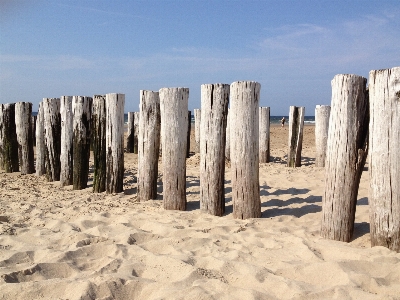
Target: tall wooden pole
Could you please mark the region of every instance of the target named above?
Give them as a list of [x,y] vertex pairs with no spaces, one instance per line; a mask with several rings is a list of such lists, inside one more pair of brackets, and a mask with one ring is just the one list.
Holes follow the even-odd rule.
[[34,148],[36,145],[36,126],[37,116],[35,116],[31,115],[31,134]]
[[3,136],[2,147],[3,168],[6,173],[17,172],[19,171],[18,145],[16,130],[15,119],[15,103],[9,103],[3,105],[3,129],[2,138]]
[[327,105],[317,105],[315,111],[315,138],[316,152],[315,167],[325,167],[326,151],[328,134],[329,126],[329,122],[331,107]]
[[226,120],[227,120],[226,131],[226,135],[225,152],[225,158],[228,160],[230,160],[230,109],[229,107],[227,111],[227,115]]
[[163,170],[163,192],[164,208],[168,210],[186,210],[186,165],[187,143],[188,117],[188,106],[189,88],[162,88],[159,92],[160,99],[161,121],[162,154]]
[[134,123],[133,140],[133,153],[138,154],[138,141],[140,118],[140,113],[138,112],[134,112]]
[[92,107],[92,103],[93,99],[90,97],[74,96],[72,100],[73,118],[73,190],[79,190],[87,187],[89,169],[90,149],[90,127]]
[[260,163],[268,163],[270,160],[270,107],[260,107],[259,110],[259,157]]
[[60,185],[63,186],[73,185],[73,121],[72,100],[72,96],[61,96],[60,101],[61,128],[61,148],[60,161],[61,165],[60,178]]
[[[196,153],[200,153],[200,140],[201,122],[201,110],[199,109],[194,109],[195,127],[195,143],[196,143],[195,147],[195,151]],[[224,142],[225,144],[225,141]]]
[[0,169],[3,169],[3,140],[4,130],[3,117],[3,113],[4,105],[2,104],[0,104]]
[[224,178],[225,178],[225,161],[226,119],[229,100],[230,86],[227,84],[205,84],[201,86],[201,111],[200,160],[200,208],[210,214],[217,216],[222,216],[225,211]]
[[189,158],[190,156],[190,143],[191,127],[191,111],[188,111],[188,121],[187,138],[187,143],[186,154],[186,158]]
[[93,192],[100,193],[106,191],[106,95],[94,95],[93,100],[92,120],[91,125],[91,140],[93,151],[94,170],[93,181]]
[[369,120],[368,113],[368,95],[366,89],[366,79],[360,76],[347,74],[345,75],[339,74],[334,77],[332,81],[332,94],[331,111],[325,165],[325,187],[322,205],[322,215],[321,236],[325,238],[346,242],[350,242],[353,232],[357,197],[360,179],[367,155],[368,129],[368,124]]
[[396,67],[391,69],[370,71],[369,78],[370,116],[371,120],[369,124],[369,141],[370,153],[369,158],[370,192],[369,196],[371,244],[373,246],[383,246],[395,251],[400,252],[400,67]]
[[261,206],[259,190],[259,113],[260,83],[249,81],[233,82],[230,87],[231,102],[230,117],[231,167],[233,211],[233,216],[238,219],[257,218],[261,216]]
[[18,154],[20,165],[20,170],[22,175],[35,173],[34,160],[34,153],[32,135],[32,124],[31,120],[32,110],[32,103],[28,102],[17,102],[15,105],[15,122],[17,138],[18,146]]
[[128,112],[127,115],[128,115],[127,130],[127,137],[126,152],[129,153],[134,153],[134,132],[135,128],[134,123],[134,112]]
[[106,94],[106,189],[107,193],[119,193],[123,191],[124,160],[124,149],[123,145],[124,133],[124,113],[125,95],[123,94],[109,93],[111,94]]
[[290,106],[289,117],[289,143],[288,141],[289,146],[287,166],[290,167],[301,167],[301,157],[302,145],[303,133],[304,121],[305,107]]
[[35,166],[36,172],[36,176],[41,176],[46,174],[45,161],[45,154],[46,150],[45,143],[44,120],[44,117],[43,102],[40,102],[39,105],[37,118],[35,136],[36,134],[36,162]]
[[160,103],[159,92],[148,91],[140,90],[140,114],[139,118],[138,151],[138,197],[139,201],[146,201],[150,199],[156,199],[157,197],[158,160],[159,156],[161,122],[160,109]]

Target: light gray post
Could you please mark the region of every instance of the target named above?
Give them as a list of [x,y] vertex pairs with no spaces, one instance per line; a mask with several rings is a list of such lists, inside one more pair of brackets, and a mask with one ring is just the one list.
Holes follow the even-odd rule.
[[162,156],[163,166],[163,192],[164,208],[168,210],[186,210],[186,165],[187,143],[188,117],[188,106],[189,88],[162,88],[159,92],[160,99],[161,119]]
[[93,181],[93,192],[100,193],[106,191],[106,95],[94,95],[93,100],[92,120],[91,125],[91,140],[93,151],[94,170]]
[[225,151],[225,155],[226,159],[230,160],[230,109],[229,107],[227,111],[227,115],[226,120],[227,120],[226,133],[226,138]]
[[260,107],[259,110],[259,157],[260,163],[269,163],[270,159],[270,107]]
[[6,173],[19,172],[18,144],[16,131],[15,118],[15,103],[9,103],[3,105],[3,130],[2,135],[3,139],[2,144],[3,168]]
[[139,133],[140,113],[138,112],[134,112],[134,123],[133,140],[133,153],[138,154],[138,137]]
[[35,136],[36,134],[36,163],[35,167],[36,171],[36,176],[41,176],[46,174],[45,161],[45,154],[46,150],[45,142],[44,121],[44,117],[43,102],[40,102],[39,105],[37,118]]
[[134,112],[128,112],[127,115],[128,115],[127,130],[127,137],[126,152],[129,153],[134,153],[134,131],[135,127],[134,124]]
[[67,186],[73,184],[73,160],[72,156],[73,152],[73,121],[72,100],[72,96],[61,96],[60,101],[61,128],[61,148],[60,161],[61,165],[60,178],[60,186]]
[[190,156],[190,144],[191,128],[191,111],[188,111],[188,121],[187,138],[187,143],[186,154],[186,158],[189,158]]
[[324,238],[346,242],[350,242],[353,232],[357,197],[360,179],[367,155],[368,129],[368,98],[366,90],[366,78],[360,76],[347,74],[345,75],[339,74],[334,77],[332,81],[332,96],[331,111],[325,165],[325,187],[322,204],[322,215],[321,236]]
[[369,143],[370,151],[368,168],[370,177],[370,195],[369,193],[371,246],[383,246],[395,251],[400,252],[400,66],[395,68],[382,70],[370,70],[369,77],[370,115],[369,132]]
[[317,105],[315,111],[315,136],[316,154],[315,167],[325,167],[326,151],[328,134],[329,126],[329,122],[331,107],[327,105]]
[[256,82],[248,81],[233,82],[230,87],[231,104],[230,117],[230,140],[231,151],[230,156],[231,160],[233,213],[234,218],[242,219],[253,218],[257,218],[261,216],[261,206],[259,190],[259,112],[260,84]]
[[289,146],[287,166],[290,167],[301,167],[301,155],[302,147],[303,131],[304,123],[305,107],[290,106],[289,117],[289,140],[288,144]]
[[200,151],[200,143],[201,119],[201,110],[199,109],[194,109],[195,127],[195,144],[196,142],[195,149],[195,153],[199,153]]
[[28,102],[17,102],[15,105],[15,120],[16,132],[18,144],[18,154],[20,166],[20,170],[22,175],[35,173],[34,160],[34,154],[32,136],[32,124],[31,120],[32,110],[32,103]]

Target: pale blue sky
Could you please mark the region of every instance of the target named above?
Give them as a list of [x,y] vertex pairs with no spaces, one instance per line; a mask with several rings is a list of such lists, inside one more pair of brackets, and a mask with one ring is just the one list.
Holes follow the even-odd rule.
[[271,115],[288,115],[289,105],[306,106],[306,115],[314,115],[315,104],[329,104],[331,99],[331,81],[335,74],[350,73],[367,77],[370,70],[400,66],[400,1],[217,1],[181,1],[57,0],[0,0],[0,103],[23,101],[33,102],[35,112],[39,102],[45,97],[59,97],[63,95],[91,95],[117,92],[126,94],[125,111],[138,111],[139,90],[158,90],[163,87],[189,87],[189,109],[200,108],[200,85],[208,83],[230,83],[240,80],[253,80],[261,83],[261,97],[260,106],[271,106]]

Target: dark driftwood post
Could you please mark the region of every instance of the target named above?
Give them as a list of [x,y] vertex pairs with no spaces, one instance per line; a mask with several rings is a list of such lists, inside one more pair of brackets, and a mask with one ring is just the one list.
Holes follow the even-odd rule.
[[[200,141],[201,115],[201,110],[199,109],[194,109],[195,127],[195,144],[196,142],[195,149],[195,153],[200,153]],[[225,141],[224,142],[225,144]]]
[[242,219],[253,218],[257,218],[261,216],[261,206],[259,190],[259,111],[260,83],[249,81],[233,82],[230,87],[231,104],[230,115],[230,133],[231,151],[230,155],[231,161],[232,187],[233,213],[234,218]]
[[40,102],[39,105],[37,118],[35,136],[36,134],[36,163],[35,167],[37,176],[41,176],[45,174],[46,173],[45,164],[45,154],[46,150],[45,143],[44,122],[44,117],[43,102]]
[[259,110],[259,162],[262,163],[268,163],[270,160],[270,107],[260,107]]
[[200,208],[210,214],[217,216],[222,216],[225,211],[224,179],[225,171],[225,157],[226,123],[227,109],[229,101],[230,86],[227,84],[206,84],[201,86],[201,118],[200,153]]
[[163,192],[164,208],[168,210],[186,210],[186,161],[187,145],[188,115],[188,106],[189,88],[162,88],[159,92],[160,99],[161,119],[162,154],[163,176]]
[[124,160],[124,147],[123,143],[124,139],[124,113],[125,95],[123,94],[109,93],[111,94],[106,94],[106,189],[107,193],[119,193],[123,191]]
[[315,111],[315,138],[316,152],[315,167],[325,167],[326,151],[327,142],[329,126],[329,119],[330,115],[331,107],[327,105],[317,105]]
[[3,147],[3,113],[4,105],[2,104],[0,104],[0,169],[3,169],[3,153],[2,155]]
[[350,241],[353,233],[357,196],[360,178],[365,162],[367,154],[368,128],[368,98],[366,90],[366,78],[355,75],[342,75],[340,74],[335,76],[332,82],[332,92],[331,115],[330,119],[325,166],[325,188],[322,205],[322,217],[321,236],[325,238],[346,242]]
[[32,114],[31,119],[31,134],[32,138],[33,146],[36,146],[36,126],[37,116],[33,116]]
[[92,97],[74,96],[72,101],[73,115],[73,190],[79,190],[87,187],[89,169],[90,149],[90,127],[92,107]]
[[91,133],[92,137],[91,140],[93,151],[94,170],[93,181],[93,192],[100,193],[106,191],[106,95],[94,95],[93,100],[93,106],[91,122]]
[[138,112],[134,112],[134,123],[133,140],[133,153],[138,154],[138,139],[139,131],[140,113]]
[[32,136],[32,123],[31,119],[32,111],[32,103],[26,102],[19,102],[15,104],[15,122],[17,138],[18,146],[18,154],[20,165],[20,170],[22,175],[35,173],[34,160],[34,154]]
[[43,101],[44,123],[45,139],[45,159],[46,179],[49,181],[59,181],[60,177],[61,166],[60,162],[61,142],[61,127],[60,104],[60,98],[44,98]]
[[60,101],[61,128],[61,148],[60,161],[61,165],[60,180],[60,185],[65,186],[72,185],[73,181],[73,161],[72,157],[73,153],[73,146],[72,148],[73,140],[73,121],[72,100],[72,96],[61,96]]
[[18,146],[16,130],[15,119],[15,103],[3,104],[3,129],[2,138],[3,136],[2,147],[3,168],[6,173],[17,172],[19,171]]
[[186,154],[186,158],[189,158],[190,156],[190,143],[191,127],[191,111],[188,111],[188,121],[187,138],[187,143]]
[[134,153],[134,112],[128,112],[127,132],[126,151],[128,153]]
[[226,136],[225,153],[225,158],[229,160],[230,160],[230,109],[229,107],[227,111],[227,115],[226,120],[227,120],[226,131]]
[[371,246],[383,246],[400,253],[400,141],[400,67],[396,67],[391,69],[370,71],[369,76],[370,120],[369,144],[370,150],[369,160],[370,190],[369,200],[370,210],[370,218]]
[[140,107],[139,126],[138,143],[139,147],[138,152],[138,197],[139,201],[145,201],[157,198],[158,159],[159,158],[160,136],[161,125],[159,92],[148,91],[140,90]]
[[301,157],[302,145],[303,133],[304,121],[305,107],[290,106],[289,117],[289,143],[288,141],[289,146],[287,166],[290,167],[301,167]]

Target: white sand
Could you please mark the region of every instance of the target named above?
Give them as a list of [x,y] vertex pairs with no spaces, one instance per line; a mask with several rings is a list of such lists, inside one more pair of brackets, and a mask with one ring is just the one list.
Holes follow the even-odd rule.
[[71,187],[59,188],[59,182],[50,183],[33,175],[8,174],[0,173],[0,299],[262,299],[400,299],[400,255],[382,247],[370,247],[368,208],[368,172],[364,170],[359,191],[354,240],[348,243],[325,240],[319,237],[322,197],[324,186],[324,170],[314,167],[314,127],[308,125],[305,129],[302,167],[294,169],[285,167],[285,155],[287,151],[287,128],[271,127],[271,145],[274,162],[260,165],[260,189],[263,213],[260,219],[238,220],[232,218],[231,186],[229,166],[226,173],[226,215],[222,217],[211,216],[199,211],[199,158],[198,153],[187,160],[187,189],[188,211],[164,211],[162,201],[161,173],[159,183],[159,199],[142,203],[136,201],[136,185],[135,181],[137,154],[125,154],[125,192],[116,195],[93,194],[90,187],[81,191],[73,191]]

